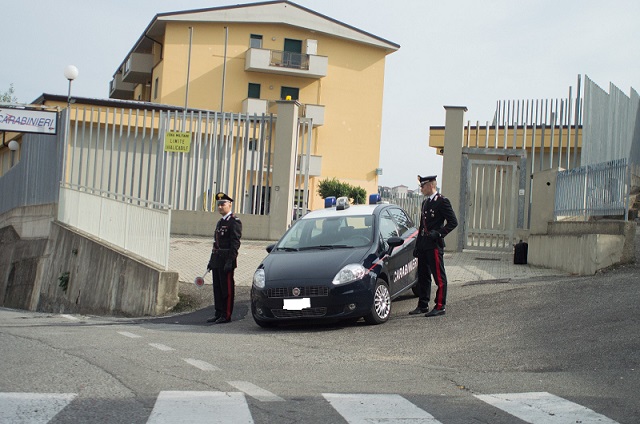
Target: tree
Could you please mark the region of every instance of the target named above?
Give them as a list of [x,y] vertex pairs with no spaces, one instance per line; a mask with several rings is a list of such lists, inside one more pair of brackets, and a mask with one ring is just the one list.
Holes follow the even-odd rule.
[[361,187],[356,187],[346,183],[338,181],[336,178],[328,179],[328,178],[319,182],[317,192],[323,198],[333,196],[337,198],[340,197],[347,197],[351,199],[353,204],[364,204],[366,201],[366,190]]
[[17,103],[18,99],[14,95],[14,90],[13,83],[11,83],[8,90],[1,94],[0,95],[0,103]]

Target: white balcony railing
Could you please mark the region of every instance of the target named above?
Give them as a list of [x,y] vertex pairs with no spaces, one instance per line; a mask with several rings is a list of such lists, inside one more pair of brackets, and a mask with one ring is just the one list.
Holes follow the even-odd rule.
[[309,54],[304,54],[271,50],[265,49],[251,48],[247,50],[245,61],[245,71],[272,73],[283,75],[295,76],[311,78],[321,78],[327,76],[328,61],[328,57]]

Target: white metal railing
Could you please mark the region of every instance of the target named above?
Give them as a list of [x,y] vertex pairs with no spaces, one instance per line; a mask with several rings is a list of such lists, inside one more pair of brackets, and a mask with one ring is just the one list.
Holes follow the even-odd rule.
[[169,261],[170,237],[171,207],[167,205],[75,185],[65,184],[60,186],[58,213],[58,221],[78,229],[157,264],[167,270]]
[[630,184],[628,160],[625,158],[597,164],[587,165],[560,172],[557,174],[554,217],[557,221],[561,217],[582,217],[586,219],[592,216],[618,216],[623,215],[626,221],[628,219]]

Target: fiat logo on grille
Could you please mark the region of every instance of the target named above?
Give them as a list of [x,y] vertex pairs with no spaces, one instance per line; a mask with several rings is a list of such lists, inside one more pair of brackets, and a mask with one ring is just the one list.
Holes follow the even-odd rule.
[[300,296],[301,292],[300,288],[295,287],[295,288],[292,289],[292,292],[293,296]]

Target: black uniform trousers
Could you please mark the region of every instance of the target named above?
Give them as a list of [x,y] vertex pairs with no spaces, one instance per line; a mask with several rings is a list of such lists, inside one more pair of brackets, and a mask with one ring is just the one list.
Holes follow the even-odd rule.
[[234,303],[235,291],[234,270],[229,271],[225,271],[223,266],[212,268],[213,284],[213,293],[214,299],[215,315],[230,320],[232,315]]
[[432,275],[437,288],[434,300],[435,305],[435,309],[445,309],[447,292],[447,279],[443,260],[444,250],[439,247],[434,249],[422,250],[417,250],[418,266],[418,294],[419,296],[418,307],[422,309],[428,308],[430,297],[431,299],[431,279]]

